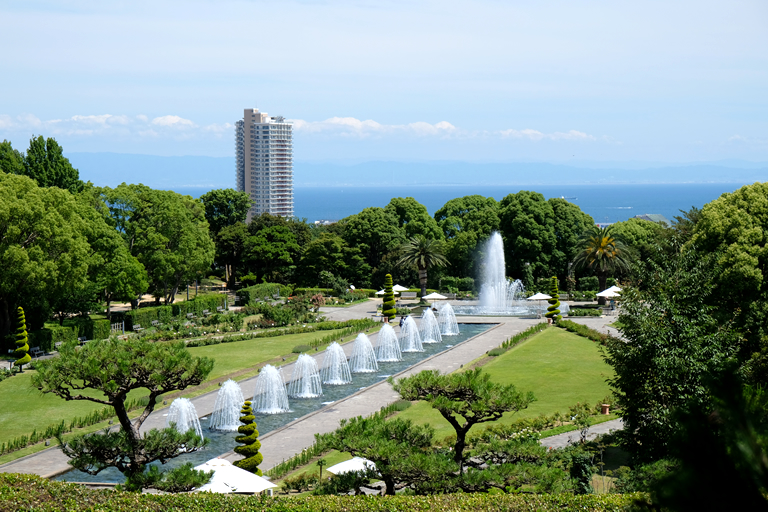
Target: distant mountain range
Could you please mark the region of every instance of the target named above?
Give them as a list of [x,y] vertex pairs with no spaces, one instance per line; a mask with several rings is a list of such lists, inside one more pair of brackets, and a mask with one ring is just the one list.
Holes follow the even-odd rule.
[[[757,181],[768,181],[768,163],[733,161],[672,165],[653,163],[644,168],[642,163],[580,163],[571,165],[521,162],[499,163],[443,162],[391,162],[374,161],[354,164],[294,162],[294,185],[300,187],[337,186],[353,187],[357,186],[426,185],[430,184],[451,185],[471,184],[480,185],[589,184],[672,183],[749,183]],[[100,186],[115,186],[123,182],[145,184],[154,188],[170,189],[183,188],[226,188],[235,186],[235,157],[175,156],[162,156],[110,153],[71,153],[66,155],[79,171],[82,179]]]

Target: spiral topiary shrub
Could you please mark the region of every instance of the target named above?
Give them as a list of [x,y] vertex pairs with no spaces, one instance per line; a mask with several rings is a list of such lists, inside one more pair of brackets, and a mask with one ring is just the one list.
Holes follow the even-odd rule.
[[557,277],[552,277],[550,285],[550,292],[551,298],[547,300],[550,305],[547,309],[547,313],[544,315],[548,318],[551,318],[553,323],[559,322],[562,318],[559,308],[560,303],[559,300],[559,295],[558,282]]
[[396,314],[395,303],[393,288],[393,282],[391,274],[387,274],[385,277],[383,307],[382,315],[387,316],[390,321],[395,318]]
[[23,365],[28,363],[32,360],[29,354],[28,335],[26,328],[26,324],[24,311],[22,307],[17,307],[17,321],[18,325],[16,333],[16,348],[12,355],[18,359],[14,362],[14,366],[18,366],[20,371],[22,371]]
[[243,425],[238,427],[238,431],[241,435],[236,437],[235,441],[244,445],[233,448],[236,453],[242,455],[246,458],[233,462],[235,466],[255,474],[261,476],[262,472],[258,467],[263,460],[263,456],[259,451],[261,444],[258,438],[259,433],[252,410],[250,401],[246,401],[242,407],[240,421]]

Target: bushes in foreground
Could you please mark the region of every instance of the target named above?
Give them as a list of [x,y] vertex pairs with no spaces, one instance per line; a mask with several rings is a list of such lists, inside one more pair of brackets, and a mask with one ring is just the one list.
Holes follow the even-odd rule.
[[408,512],[469,511],[551,511],[574,510],[597,511],[624,511],[637,502],[648,503],[648,497],[644,494],[577,495],[565,494],[540,495],[528,494],[456,494],[421,496],[323,496],[289,497],[244,496],[201,493],[197,494],[143,494],[102,490],[91,490],[76,484],[49,481],[35,475],[0,474],[0,507],[5,510],[38,509],[54,511],[61,510],[101,510],[133,512],[137,510],[165,512],[180,510],[195,512],[229,511],[234,509],[273,512],[293,511],[302,512],[327,511],[363,512],[398,511]]

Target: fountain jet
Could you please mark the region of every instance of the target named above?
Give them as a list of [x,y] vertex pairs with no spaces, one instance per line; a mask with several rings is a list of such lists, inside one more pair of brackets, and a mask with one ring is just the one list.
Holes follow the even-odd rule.
[[422,314],[420,322],[420,328],[422,343],[438,343],[442,341],[440,329],[436,318],[431,308],[426,308]]
[[236,381],[230,379],[223,383],[217,395],[214,406],[214,410],[210,417],[209,430],[226,431],[236,431],[241,424],[239,420],[240,414],[240,410],[244,402],[244,398],[240,386]]
[[321,373],[323,384],[332,385],[342,385],[351,383],[352,379],[350,370],[344,350],[338,343],[334,342],[328,346],[325,351]]
[[439,318],[439,322],[440,332],[442,336],[451,336],[459,334],[459,328],[454,311],[450,303],[446,302],[441,307],[438,314]]
[[360,333],[355,340],[350,361],[350,368],[352,373],[372,373],[378,371],[378,365],[376,361],[376,355],[372,345],[368,337],[364,333]]
[[397,336],[393,328],[386,323],[379,332],[378,336],[378,340],[376,348],[376,358],[378,362],[393,362],[402,360],[402,355]]
[[252,402],[252,408],[253,412],[265,414],[274,414],[289,412],[289,405],[287,392],[282,374],[282,370],[276,368],[271,365],[267,365],[262,368],[256,381],[255,389]]
[[416,322],[411,316],[407,316],[401,328],[399,338],[402,352],[422,352],[424,351]]
[[294,398],[312,398],[322,396],[322,385],[317,363],[314,358],[306,354],[301,354],[295,364],[291,380],[288,385],[288,395]]
[[186,398],[179,398],[172,401],[166,420],[166,427],[170,427],[174,423],[176,430],[180,433],[185,433],[190,430],[194,430],[196,435],[203,437],[202,429],[198,418],[196,410],[192,402]]

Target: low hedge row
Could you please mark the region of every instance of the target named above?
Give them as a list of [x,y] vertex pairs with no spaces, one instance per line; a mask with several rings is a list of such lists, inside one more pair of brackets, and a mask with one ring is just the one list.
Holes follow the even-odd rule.
[[266,297],[272,297],[277,294],[282,298],[290,297],[294,289],[290,286],[277,283],[262,283],[240,289],[236,293],[238,304],[245,305],[262,300]]
[[6,510],[98,510],[118,512],[152,511],[165,512],[180,510],[195,512],[208,512],[236,510],[257,510],[267,512],[314,512],[320,510],[327,512],[375,512],[508,511],[551,511],[574,510],[614,512],[626,510],[636,503],[648,503],[648,496],[641,493],[628,494],[582,495],[560,494],[544,495],[522,494],[456,494],[421,496],[320,496],[290,497],[244,496],[202,493],[198,494],[144,494],[103,490],[91,490],[77,484],[49,481],[38,476],[5,473],[0,475],[0,505]]
[[175,318],[179,318],[184,319],[188,313],[192,313],[196,316],[202,316],[204,311],[216,312],[217,307],[224,307],[226,303],[226,296],[223,294],[213,294],[209,295],[204,295],[188,301],[183,301],[167,306],[150,307],[133,310],[126,312],[124,316],[125,320],[125,330],[133,330],[133,325],[140,325],[145,328],[150,326],[152,321],[156,320],[163,324],[168,324]]
[[555,325],[568,331],[587,338],[598,343],[603,344],[609,337],[609,335],[575,322],[568,320],[562,320]]
[[601,311],[597,309],[591,308],[571,308],[568,313],[568,317],[581,317],[592,316],[597,317],[601,316]]
[[[335,292],[330,288],[326,288],[298,287],[293,292],[294,295],[310,295],[321,294],[326,297],[333,296]],[[375,298],[378,290],[359,288],[353,291],[353,294],[363,294],[370,298]]]

